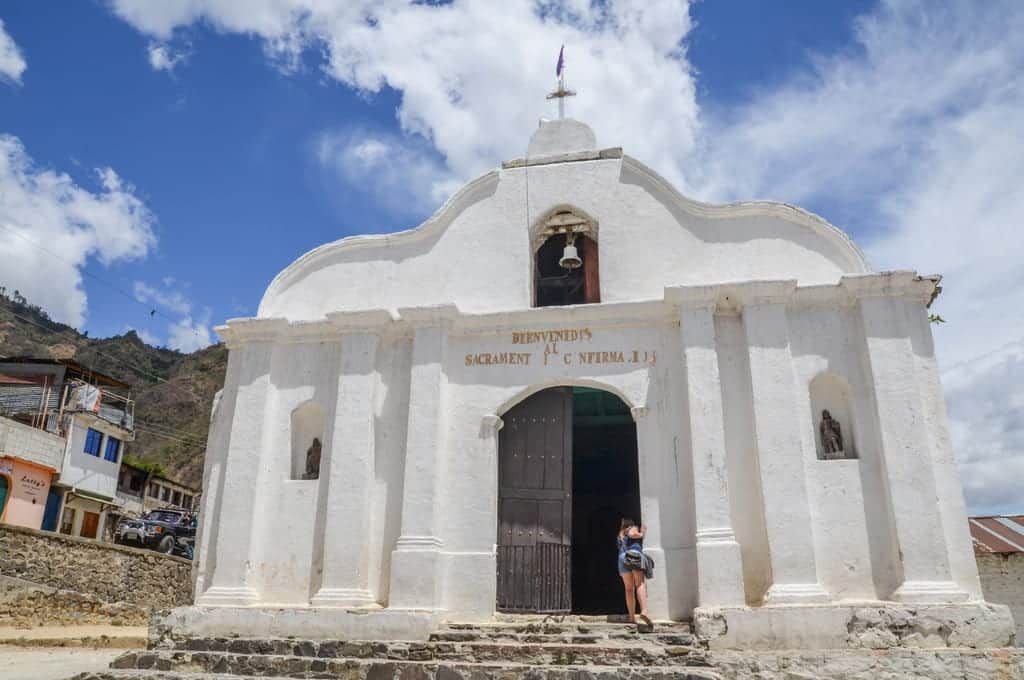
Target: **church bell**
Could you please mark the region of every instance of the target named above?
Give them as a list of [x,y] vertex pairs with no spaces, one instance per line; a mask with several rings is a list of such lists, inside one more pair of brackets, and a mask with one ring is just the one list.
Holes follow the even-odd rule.
[[559,266],[570,270],[579,268],[582,264],[582,260],[579,256],[576,248],[574,244],[576,235],[573,231],[566,234],[566,243],[562,257],[559,261]]

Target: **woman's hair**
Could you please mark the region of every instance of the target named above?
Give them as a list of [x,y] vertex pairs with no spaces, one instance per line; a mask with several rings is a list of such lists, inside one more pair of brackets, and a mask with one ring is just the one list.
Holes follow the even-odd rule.
[[621,521],[621,526],[620,531],[625,531],[636,524],[631,518],[623,518]]

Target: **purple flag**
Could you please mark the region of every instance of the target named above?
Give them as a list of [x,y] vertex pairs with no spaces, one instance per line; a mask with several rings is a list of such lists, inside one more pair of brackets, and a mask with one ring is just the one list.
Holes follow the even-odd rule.
[[561,78],[564,65],[564,44],[560,50],[558,59],[556,67],[556,76]]

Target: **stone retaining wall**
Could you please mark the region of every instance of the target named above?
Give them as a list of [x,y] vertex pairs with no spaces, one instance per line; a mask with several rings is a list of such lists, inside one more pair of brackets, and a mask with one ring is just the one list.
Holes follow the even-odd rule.
[[94,625],[143,626],[148,624],[150,614],[148,609],[138,604],[122,602],[109,603],[91,595],[38,586],[23,580],[0,576],[0,627],[28,628],[42,626]]
[[0,525],[0,575],[14,577],[54,589],[90,595],[105,603],[133,603],[151,610],[175,607],[192,602],[191,562],[182,558],[163,555],[156,552],[118,546],[85,539],[7,525]]
[[975,554],[983,593],[986,601],[1007,605],[1016,623],[1016,644],[1024,648],[1024,553],[1012,553],[1010,554]]

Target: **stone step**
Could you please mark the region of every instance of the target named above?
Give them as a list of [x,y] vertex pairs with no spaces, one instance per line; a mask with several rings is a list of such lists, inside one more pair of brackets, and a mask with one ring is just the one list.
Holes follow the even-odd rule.
[[[628,623],[624,621],[569,621],[547,620],[500,621],[480,623],[453,623],[445,624],[442,629],[453,630],[505,630],[521,632],[558,631],[597,632],[604,631],[631,630],[643,626],[633,623]],[[691,626],[689,622],[663,621],[655,621],[654,630],[666,630],[674,632],[691,632]]]
[[721,676],[712,669],[683,666],[645,667],[641,666],[605,667],[581,665],[547,666],[507,663],[499,664],[392,661],[372,659],[330,660],[326,659],[321,670],[305,671],[267,663],[250,667],[243,672],[207,671],[194,667],[164,668],[117,668],[80,674],[73,680],[249,680],[253,678],[273,678],[371,680],[512,680],[518,678],[539,680],[721,680]]
[[546,665],[555,666],[578,665],[612,667],[660,667],[667,666],[708,667],[705,651],[688,646],[634,645],[597,645],[492,643],[349,643],[322,645],[318,650],[300,644],[294,653],[276,654],[245,652],[181,650],[150,650],[125,654],[115,662],[114,667],[171,670],[185,669],[206,672],[253,674],[254,669],[264,673],[267,669],[286,669],[289,673],[309,674],[322,672],[326,669],[342,669],[348,661],[362,660],[494,664]]
[[[669,632],[639,633],[633,629],[623,628],[600,632],[546,632],[524,633],[496,627],[485,630],[464,628],[444,629],[431,635],[427,644],[513,643],[523,645],[553,644],[588,645],[654,645],[680,647],[695,646],[694,638],[689,632]],[[188,651],[215,651],[245,654],[266,654],[335,657],[340,655],[363,657],[386,654],[390,646],[407,645],[412,643],[362,641],[275,639],[267,640],[244,638],[210,638],[181,637],[166,639],[159,647]]]
[[645,641],[670,645],[691,645],[695,642],[692,634],[685,631],[672,632],[655,627],[652,633],[634,629],[620,629],[585,633],[570,631],[546,632],[522,632],[500,629],[484,630],[450,629],[437,631],[430,636],[430,641],[443,642],[502,641],[525,643],[550,643],[595,644],[607,641]]

